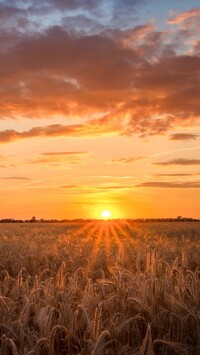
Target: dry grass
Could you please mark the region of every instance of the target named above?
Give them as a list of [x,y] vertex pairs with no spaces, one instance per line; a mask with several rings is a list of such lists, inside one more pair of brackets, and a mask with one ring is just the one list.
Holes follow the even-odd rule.
[[0,355],[54,355],[65,354],[100,355],[157,354],[168,355],[179,354],[196,355],[200,353],[200,223],[131,223],[125,222],[106,222],[67,224],[0,224]]

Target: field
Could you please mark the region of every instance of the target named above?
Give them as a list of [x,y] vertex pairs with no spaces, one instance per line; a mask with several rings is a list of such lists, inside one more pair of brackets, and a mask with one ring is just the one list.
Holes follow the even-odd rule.
[[37,223],[25,224],[0,224],[0,354],[39,355],[80,354],[85,355],[166,354],[200,354],[200,222],[158,222],[102,221],[85,222],[48,224]]

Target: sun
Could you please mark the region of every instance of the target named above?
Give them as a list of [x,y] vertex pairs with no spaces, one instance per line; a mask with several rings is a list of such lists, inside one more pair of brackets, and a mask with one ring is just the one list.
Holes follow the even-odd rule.
[[101,216],[105,219],[109,219],[111,216],[111,212],[108,210],[104,210],[101,212]]

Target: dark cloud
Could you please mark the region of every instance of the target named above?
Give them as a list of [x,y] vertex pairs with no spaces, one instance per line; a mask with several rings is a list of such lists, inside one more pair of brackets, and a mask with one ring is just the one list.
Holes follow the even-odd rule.
[[149,182],[144,182],[135,186],[139,187],[143,187],[158,188],[200,188],[200,182],[158,182],[153,181]]
[[[32,33],[37,33],[42,32],[50,27],[61,23],[63,27],[71,32],[89,32],[90,34],[94,33],[94,28],[98,28],[99,31],[106,27],[114,28],[115,27],[127,27],[127,24],[132,22],[136,17],[135,14],[135,10],[138,5],[140,6],[145,2],[144,0],[136,1],[132,0],[131,2],[127,1],[110,0],[106,1],[98,0],[47,0],[39,1],[37,0],[18,1],[7,0],[0,3],[0,18],[1,20],[0,27],[7,31],[16,30],[14,31],[23,33],[27,32]],[[84,18],[89,20],[85,22]]]
[[101,1],[99,0],[96,1],[92,0],[54,0],[50,0],[45,2],[50,4],[48,5],[54,5],[55,8],[61,8],[63,11],[64,9],[73,10],[83,8],[85,8],[91,10],[100,4],[101,4]]
[[[63,17],[62,22],[62,26],[65,30],[70,32],[73,27],[73,33],[80,34],[80,33],[83,35],[91,34],[92,33],[93,35],[105,31],[105,26],[99,23],[95,20],[85,15],[79,15],[81,14],[74,16],[69,16]],[[76,23],[76,26],[74,26],[74,23]]]
[[25,41],[9,52],[9,54],[0,56],[0,63],[2,70],[2,80],[1,92],[2,104],[0,110],[0,115],[14,117],[21,115],[28,117],[43,116],[51,117],[56,114],[67,115],[79,115],[83,117],[87,114],[92,114],[103,111],[110,111],[110,117],[117,117],[121,120],[128,115],[130,119],[125,128],[124,134],[130,134],[134,133],[149,134],[164,133],[176,123],[181,125],[182,121],[189,124],[198,119],[200,112],[199,104],[200,86],[197,79],[200,65],[200,58],[185,56],[161,58],[158,63],[148,63],[140,54],[138,49],[127,48],[110,38],[97,35],[88,37],[77,37],[71,36],[58,28],[54,28],[45,35]]
[[184,166],[191,165],[200,165],[200,159],[194,159],[180,158],[176,158],[178,159],[168,160],[170,161],[165,161],[153,163],[155,165],[167,166],[172,165],[186,165]]
[[170,140],[196,140],[199,136],[199,135],[191,133],[175,133],[170,136]]
[[[128,27],[124,30],[119,26],[110,27],[105,23],[101,23],[96,20],[98,12],[105,14],[107,10],[111,11],[111,21],[118,23],[120,12],[122,17],[141,2],[137,1],[115,1],[111,3],[90,0],[80,1],[49,0],[43,2],[27,0],[26,4],[16,1],[3,2],[0,6],[0,17],[9,28],[9,16],[21,21],[21,25],[14,25],[21,29],[1,31],[0,37],[2,44],[0,51],[1,84],[0,91],[1,99],[0,118],[17,118],[21,117],[34,118],[69,117],[78,116],[84,122],[86,117],[101,117],[101,123],[91,124],[89,135],[98,135],[94,128],[98,126],[100,135],[105,132],[129,135],[137,133],[143,136],[150,134],[164,134],[175,125],[192,125],[199,119],[200,113],[199,99],[200,95],[200,85],[199,80],[200,60],[197,49],[198,44],[195,40],[193,52],[182,55],[176,53],[176,44],[170,31],[158,31],[153,25],[145,24]],[[51,127],[47,133],[47,127],[39,127],[38,132],[32,130],[20,133],[13,130],[0,132],[1,141],[10,141],[31,136],[50,136]],[[84,129],[88,123],[66,128],[57,126],[52,129],[52,135],[61,130],[66,135],[79,135],[84,135]],[[33,29],[28,31],[22,29],[26,27],[25,18],[32,19],[31,27],[38,27],[32,23],[44,14],[44,28],[38,32]],[[62,12],[61,25],[57,26],[52,26],[53,17],[48,16],[57,8]],[[184,35],[179,32],[179,43],[184,43]],[[95,33],[88,35],[87,30],[83,31],[84,27],[90,29]],[[170,139],[181,139],[180,136],[173,135]],[[70,29],[75,22],[76,31]],[[71,18],[66,10],[72,11]],[[186,134],[183,139],[190,139]],[[85,9],[76,13],[77,9]],[[96,16],[91,17],[90,11]]]
[[194,43],[193,54],[199,56],[200,56],[200,40],[196,40]]

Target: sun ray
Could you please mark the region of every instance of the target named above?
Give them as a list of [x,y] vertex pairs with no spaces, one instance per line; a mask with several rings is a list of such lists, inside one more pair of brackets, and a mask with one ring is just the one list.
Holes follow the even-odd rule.
[[82,237],[82,241],[85,243],[86,243],[95,236],[95,234],[99,229],[100,224],[97,222],[95,222],[94,225],[91,225],[89,230],[88,228],[85,233]]
[[93,243],[93,247],[90,260],[91,268],[92,268],[95,263],[96,263],[98,254],[99,254],[99,251],[100,247],[99,249],[100,244],[104,229],[104,227],[101,223],[99,226],[97,237],[96,237],[94,242]]
[[105,228],[105,236],[104,234],[105,242],[105,248],[106,256],[109,264],[111,260],[110,261],[111,257],[111,238],[110,227],[110,223],[106,225]]
[[128,240],[132,245],[133,240],[130,236],[122,227],[119,223],[115,222],[114,221],[113,225],[116,229],[120,239],[120,237],[124,237],[123,242],[124,243],[126,244]]
[[95,225],[96,221],[93,221],[89,222],[87,224],[83,224],[83,226],[79,229],[77,230],[76,235],[76,236],[80,236],[82,234],[86,233],[87,231],[88,230]]
[[116,244],[118,249],[118,254],[120,251],[120,249],[121,251],[124,247],[120,239],[119,238],[115,228],[113,224],[110,225],[111,232],[114,238],[114,240]]

